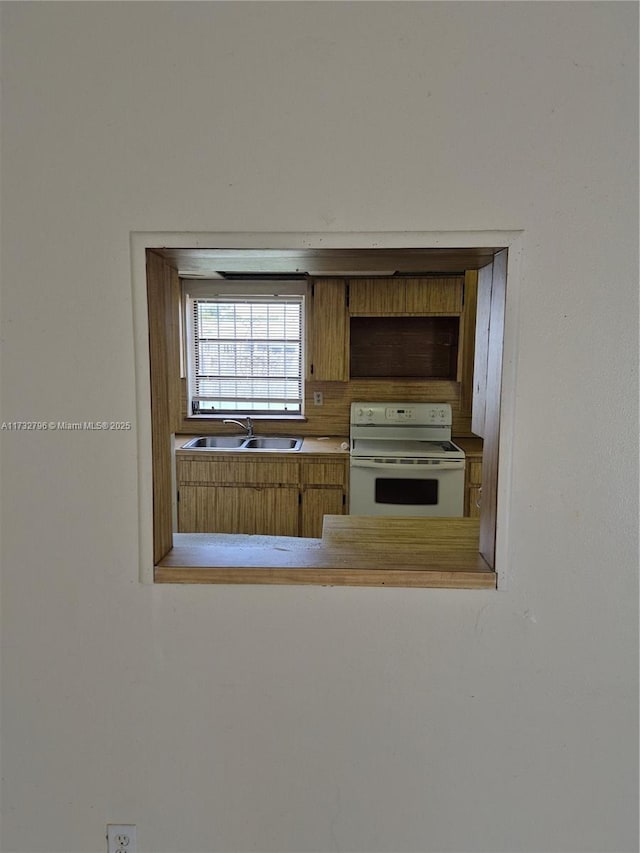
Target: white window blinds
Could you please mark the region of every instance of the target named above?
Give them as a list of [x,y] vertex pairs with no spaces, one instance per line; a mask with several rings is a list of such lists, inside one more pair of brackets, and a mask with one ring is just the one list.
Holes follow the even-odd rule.
[[189,338],[191,412],[195,414],[242,412],[273,414],[301,414],[303,402],[303,295],[271,296],[252,295],[240,297],[225,296],[193,297],[188,300],[191,330]]

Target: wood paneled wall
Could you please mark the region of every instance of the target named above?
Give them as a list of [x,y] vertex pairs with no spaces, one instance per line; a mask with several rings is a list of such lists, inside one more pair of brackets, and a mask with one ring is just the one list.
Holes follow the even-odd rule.
[[[452,407],[454,436],[471,436],[471,408],[477,273],[474,269],[464,276],[464,305],[462,305],[462,277],[457,290],[453,288],[455,305],[448,307],[460,311],[461,327],[457,380],[386,379],[382,378],[348,379],[348,360],[349,322],[345,310],[344,279],[321,279],[321,286],[316,286],[313,304],[308,316],[309,347],[315,363],[315,375],[330,373],[343,381],[318,380],[307,373],[305,384],[305,420],[257,420],[259,431],[266,434],[335,435],[349,436],[350,404],[355,401],[448,402]],[[237,427],[224,425],[220,422],[186,418],[187,404],[186,379],[181,379],[180,422],[176,431],[186,434],[203,434],[237,432]],[[315,340],[314,333],[320,326],[313,322],[313,311],[319,312],[331,322],[322,322],[323,340]],[[409,284],[414,288],[420,285],[421,279],[394,280],[403,292]],[[323,405],[314,405],[314,392],[322,392]],[[337,370],[332,369],[334,363],[344,366]],[[429,288],[433,288],[434,280],[428,279]]]
[[179,314],[178,310],[180,287],[177,272],[169,266],[167,262],[151,251],[147,251],[147,283],[152,429],[153,483],[153,541],[154,563],[158,563],[173,546],[172,499],[172,435],[181,421],[180,405],[181,391],[179,380]]
[[[351,402],[362,401],[397,402],[447,402],[451,404],[454,415],[454,432],[461,434],[469,434],[469,419],[459,415],[460,384],[454,381],[428,381],[365,379],[354,379],[347,383],[323,382],[307,383],[307,425],[310,433],[348,435]],[[316,390],[323,394],[323,406],[313,406],[313,394]]]
[[[470,416],[461,412],[460,404],[460,383],[453,381],[438,381],[363,379],[355,379],[348,382],[310,381],[305,382],[305,420],[281,420],[255,421],[256,430],[263,434],[330,435],[349,436],[350,403],[359,401],[402,402],[446,402],[452,405],[454,436],[471,436]],[[238,433],[238,426],[224,426],[220,420],[212,421],[183,418],[177,432],[194,435]],[[313,404],[315,391],[322,392],[323,403],[320,407]],[[183,379],[182,412],[187,410],[186,383]]]
[[459,348],[460,412],[461,417],[470,418],[472,413],[474,364],[475,346],[475,333],[477,310],[478,288],[478,270],[470,270],[465,273],[464,296],[464,305],[461,320]]
[[474,433],[480,437],[484,437],[485,429],[485,418],[488,350],[489,344],[489,331],[491,307],[491,297],[493,273],[493,263],[478,271],[477,288],[477,301],[475,331],[475,347],[473,377],[472,406],[472,418],[471,427]]

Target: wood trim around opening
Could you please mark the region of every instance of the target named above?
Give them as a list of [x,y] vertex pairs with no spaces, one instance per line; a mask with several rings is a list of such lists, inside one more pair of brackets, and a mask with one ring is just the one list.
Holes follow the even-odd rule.
[[[172,362],[180,355],[174,339],[176,334],[175,294],[179,295],[178,272],[169,261],[151,249],[146,249],[151,407],[154,581],[164,583],[307,583],[337,585],[381,585],[430,587],[496,588],[496,576],[494,570],[496,513],[486,513],[487,493],[479,529],[468,524],[476,519],[446,519],[445,522],[462,521],[467,527],[467,542],[472,541],[474,547],[463,549],[450,545],[442,549],[412,548],[399,544],[396,536],[373,551],[355,537],[349,544],[320,540],[301,540],[286,557],[276,548],[223,550],[197,538],[207,534],[174,534],[172,520],[172,459],[171,436],[180,420],[179,371]],[[487,531],[493,524],[494,549],[481,554],[483,521]],[[421,519],[432,536],[434,519]],[[506,281],[506,250],[502,253]],[[497,435],[496,431],[495,471],[497,471]],[[495,385],[499,406],[500,385]],[[499,422],[499,407],[494,422]],[[504,325],[504,303],[501,320]]]

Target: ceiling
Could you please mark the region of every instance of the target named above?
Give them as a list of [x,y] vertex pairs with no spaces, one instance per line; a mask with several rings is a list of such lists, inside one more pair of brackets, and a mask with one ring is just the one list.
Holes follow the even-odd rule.
[[241,274],[304,274],[320,276],[418,274],[455,273],[487,266],[502,247],[485,248],[436,249],[258,249],[155,248],[151,250],[166,259],[183,277],[218,278]]

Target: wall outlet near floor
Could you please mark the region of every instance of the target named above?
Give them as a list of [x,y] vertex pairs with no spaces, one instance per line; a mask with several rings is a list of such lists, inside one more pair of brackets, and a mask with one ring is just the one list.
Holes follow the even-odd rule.
[[107,853],[136,853],[137,849],[136,840],[136,825],[125,825],[109,824],[107,827]]
[[316,391],[314,392],[313,393],[313,399],[314,405],[318,406],[322,406],[323,404],[323,393],[320,391]]

